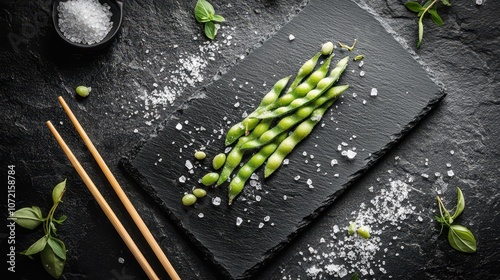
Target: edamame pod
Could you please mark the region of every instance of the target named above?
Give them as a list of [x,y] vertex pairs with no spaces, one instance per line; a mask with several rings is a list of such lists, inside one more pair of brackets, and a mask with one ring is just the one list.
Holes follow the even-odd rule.
[[319,81],[320,81],[327,76],[329,68],[333,55],[330,55],[325,61],[322,66],[312,73],[308,78],[292,91],[288,91],[283,95],[277,99],[274,103],[261,108],[250,115],[250,119],[251,118],[255,117],[264,112],[277,108],[289,105],[293,101],[298,98],[304,97],[308,92],[315,88]]
[[281,142],[285,139],[287,135],[286,133],[283,133],[275,139],[272,143],[266,145],[257,153],[250,158],[239,170],[237,174],[231,181],[229,186],[228,195],[229,200],[228,204],[231,205],[233,200],[240,194],[243,189],[246,182],[250,177],[260,166],[264,164],[266,160],[276,149]]
[[284,117],[271,129],[262,134],[259,138],[245,142],[241,147],[242,150],[256,148],[268,143],[274,139],[278,135],[288,130],[308,117],[312,114],[314,110],[318,108],[328,101],[336,98],[350,86],[347,85],[340,86],[336,86],[331,88],[327,91],[320,97],[315,100],[311,105],[302,107],[297,110],[292,114]]
[[232,149],[227,156],[226,160],[216,184],[218,186],[226,182],[233,171],[240,163],[244,155],[244,151],[241,148],[242,145],[248,141],[259,137],[268,130],[271,124],[272,120],[264,120],[259,123],[252,131],[248,136],[240,137],[237,143]]
[[335,101],[338,96],[315,109],[309,118],[298,125],[296,129],[285,139],[281,142],[272,155],[270,155],[265,167],[264,174],[265,179],[272,174],[276,170],[280,167],[282,163],[285,158],[296,146],[300,142],[306,137],[310,134],[314,127],[321,119],[324,114],[327,110]]
[[315,100],[331,87],[340,77],[343,72],[347,66],[349,59],[348,55],[346,57],[339,61],[334,69],[331,71],[329,76],[324,78],[320,80],[316,86],[316,88],[308,92],[304,97],[293,100],[289,105],[276,108],[271,111],[267,111],[260,113],[256,116],[253,117],[261,119],[273,118],[281,116],[297,109]]
[[[247,117],[242,121],[232,126],[227,132],[225,142],[226,146],[233,144],[239,138],[247,132],[252,130],[254,128],[259,124],[260,120],[253,118]],[[279,80],[279,81],[275,83],[273,87],[263,98],[256,110],[260,108],[264,107],[273,103],[277,100],[279,96],[288,83],[291,76],[289,76]]]
[[287,93],[292,91],[301,83],[304,78],[312,72],[315,68],[318,60],[321,55],[321,52],[319,52],[303,64],[300,68],[295,78],[287,91]]

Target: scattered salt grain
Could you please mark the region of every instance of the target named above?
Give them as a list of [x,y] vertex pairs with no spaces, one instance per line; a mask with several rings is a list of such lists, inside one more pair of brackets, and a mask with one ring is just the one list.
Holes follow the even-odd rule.
[[264,227],[264,223],[262,222],[260,222],[258,226],[258,228],[263,228]]
[[185,165],[185,167],[189,170],[191,170],[193,167],[193,165],[190,160],[186,160]]
[[370,94],[370,96],[374,97],[378,95],[378,91],[377,88],[372,88]]
[[204,214],[203,213],[199,213],[198,216],[199,218],[203,218],[204,216]]
[[243,221],[242,218],[238,217],[236,219],[236,226],[240,226],[241,225]]
[[124,263],[124,258],[120,257],[119,256],[118,261],[121,265],[122,264]]
[[221,198],[219,197],[216,197],[212,198],[212,204],[216,206],[219,206],[221,203]]
[[301,178],[300,175],[298,175],[294,177],[294,180],[297,181]]
[[332,159],[330,164],[331,164],[332,167],[338,164],[338,160],[334,159]]
[[268,222],[270,220],[270,216],[265,216],[263,220],[265,221],[263,222]]
[[289,35],[289,40],[291,41],[295,39],[295,36],[292,34]]
[[365,77],[365,71],[361,70],[363,71],[360,71],[359,76],[363,77],[364,75]]
[[180,123],[178,123],[175,128],[178,130],[182,130],[182,124]]
[[476,5],[482,5],[483,4],[483,0],[476,0]]
[[183,175],[179,177],[179,182],[184,183],[186,182],[186,177]]
[[448,169],[447,174],[449,177],[453,177],[454,175],[454,174],[453,170],[449,170]]

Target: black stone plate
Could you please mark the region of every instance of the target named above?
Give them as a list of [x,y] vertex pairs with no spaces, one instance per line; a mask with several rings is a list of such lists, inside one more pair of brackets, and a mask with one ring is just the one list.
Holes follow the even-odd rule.
[[[290,241],[302,229],[345,190],[354,186],[355,180],[407,132],[444,96],[444,92],[431,80],[421,66],[383,27],[374,17],[351,1],[314,0],[310,2],[304,9],[271,38],[245,58],[229,72],[200,91],[170,118],[158,135],[148,141],[123,162],[127,169],[164,210],[186,233],[201,250],[230,278],[248,278]],[[244,112],[250,112],[278,79],[295,74],[302,63],[314,55],[325,41],[340,41],[350,45],[356,37],[357,45],[353,52],[335,50],[334,63],[346,55],[364,54],[364,66],[352,60],[338,84],[351,84],[349,88],[326,115],[310,136],[298,146],[288,158],[289,162],[264,181],[261,169],[257,173],[258,179],[247,185],[242,196],[231,206],[227,206],[227,184],[208,191],[208,195],[191,207],[185,207],[180,203],[183,194],[200,185],[197,181],[211,169],[211,158],[224,150],[224,134],[231,125],[241,120]],[[204,148],[209,157],[200,163],[193,159],[194,151]],[[344,151],[350,150],[357,153],[353,160],[343,156],[339,148]],[[218,197],[222,200],[218,207],[211,202]],[[373,88],[377,89],[378,96],[369,96]],[[240,226],[235,225],[239,217],[244,221]],[[333,159],[339,161],[335,166],[330,165]]]

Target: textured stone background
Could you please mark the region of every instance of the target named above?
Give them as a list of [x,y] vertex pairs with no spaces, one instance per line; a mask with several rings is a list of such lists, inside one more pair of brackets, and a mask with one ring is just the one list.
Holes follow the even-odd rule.
[[[195,87],[176,85],[163,74],[178,69],[179,56],[188,54],[206,58],[200,47],[206,41],[192,15],[195,1],[126,1],[125,21],[120,35],[111,47],[103,52],[85,55],[68,51],[57,42],[49,19],[50,1],[5,1],[0,2],[0,124],[0,160],[5,177],[8,164],[15,164],[17,177],[16,207],[38,205],[46,212],[51,204],[50,192],[53,186],[68,177],[68,191],[59,211],[69,217],[58,233],[70,251],[62,279],[144,279],[145,275],[87,190],[43,123],[49,119],[53,122],[98,185],[108,185],[55,99],[61,94],[79,113],[79,119],[136,206],[148,221],[180,276],[185,279],[220,279],[220,275],[151,201],[119,167],[119,160],[139,142],[149,138],[167,117],[199,87],[208,84],[213,77],[223,74],[298,12],[306,1],[212,1],[217,11],[228,19],[218,37],[216,56],[200,69],[203,80],[195,83]],[[404,203],[414,205],[416,214],[395,226],[390,226],[380,234],[381,249],[370,262],[374,276],[365,275],[362,279],[473,279],[493,278],[500,273],[498,265],[500,196],[497,191],[500,166],[499,111],[500,25],[498,18],[500,5],[497,1],[485,0],[480,7],[472,0],[451,2],[454,6],[440,10],[445,24],[440,28],[427,21],[422,48],[415,51],[416,17],[403,6],[404,1],[375,1],[365,3],[393,32],[445,89],[448,95],[437,108],[397,145],[348,192],[301,234],[276,258],[271,261],[256,279],[310,279],[306,270],[321,266],[314,251],[332,252],[328,244],[339,242],[330,236],[334,225],[343,228],[355,213],[363,212],[360,204],[368,205],[379,189],[386,188],[389,181],[405,181],[413,187]],[[478,253],[471,255],[461,254],[451,249],[434,221],[436,192],[440,191],[450,206],[456,200],[455,187],[460,187],[465,195],[467,206],[459,221],[473,231],[478,241]],[[9,279],[50,279],[37,260],[33,261],[23,256],[17,256],[15,274],[9,274]],[[157,107],[147,102],[155,90],[167,86],[181,91],[172,104]],[[134,236],[140,236],[110,188],[100,188]],[[17,227],[16,232],[16,251],[24,250],[41,235]],[[74,97],[73,89],[80,84],[90,85],[93,89],[90,97],[83,100]],[[7,234],[3,226],[0,234],[1,254],[7,254]],[[139,244],[158,272],[162,270],[140,238]],[[349,272],[356,271],[345,257],[335,258],[335,264],[347,266]],[[455,176],[446,175],[452,169]],[[323,273],[323,279],[332,278]]]

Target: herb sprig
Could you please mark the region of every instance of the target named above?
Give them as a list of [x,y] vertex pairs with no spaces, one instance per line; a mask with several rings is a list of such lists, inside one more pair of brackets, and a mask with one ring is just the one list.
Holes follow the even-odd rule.
[[44,218],[39,207],[35,206],[22,208],[15,211],[9,218],[13,220],[19,225],[25,228],[32,230],[43,224],[44,236],[39,239],[26,250],[20,253],[31,258],[35,254],[40,253],[40,258],[44,268],[51,276],[57,279],[61,276],[66,260],[66,247],[63,241],[55,237],[57,234],[56,224],[62,224],[67,218],[64,214],[58,219],[54,218],[54,214],[57,207],[61,201],[66,189],[66,180],[53,187],[52,196],[53,204],[46,218]]
[[404,4],[407,9],[413,12],[417,13],[417,17],[419,17],[418,24],[418,37],[417,48],[419,48],[423,39],[424,28],[423,23],[423,19],[428,13],[430,16],[432,21],[439,26],[443,26],[443,20],[439,15],[437,11],[437,3],[440,2],[446,6],[451,6],[449,0],[427,0],[423,6],[419,3],[414,1],[407,2]]
[[437,221],[441,224],[441,233],[445,226],[449,228],[448,235],[448,240],[450,245],[455,249],[461,252],[468,253],[474,253],[476,250],[476,241],[474,236],[471,231],[462,225],[454,224],[455,219],[462,213],[465,207],[465,200],[462,192],[460,188],[457,188],[458,196],[458,201],[453,215],[446,209],[443,202],[439,196],[437,196],[437,200],[439,208],[440,216],[435,217]]
[[212,40],[214,39],[216,35],[219,28],[219,24],[225,21],[224,17],[220,15],[215,14],[214,8],[208,1],[204,0],[198,0],[195,8],[194,13],[196,20],[204,25],[204,32],[207,37]]

